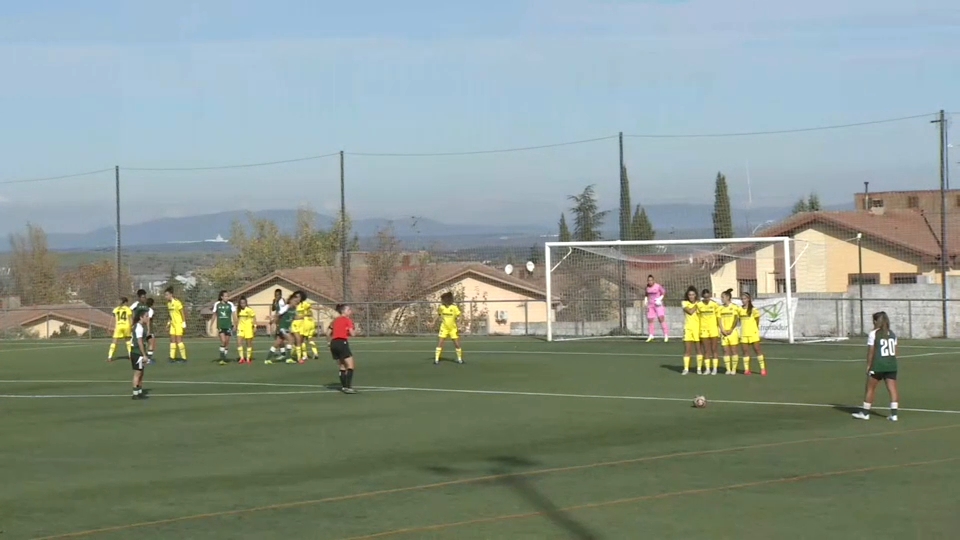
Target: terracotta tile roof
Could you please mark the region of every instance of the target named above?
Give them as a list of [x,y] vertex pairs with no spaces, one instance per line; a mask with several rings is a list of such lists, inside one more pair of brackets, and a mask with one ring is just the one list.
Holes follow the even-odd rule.
[[92,326],[104,329],[110,329],[113,325],[113,316],[83,303],[67,304],[27,306],[15,309],[0,311],[0,330],[18,328],[36,323],[47,318],[55,319],[81,326]]
[[[349,284],[352,300],[356,302],[386,302],[419,300],[466,277],[472,277],[537,298],[545,296],[545,288],[542,277],[532,277],[528,279],[506,274],[501,270],[478,263],[465,262],[461,263],[441,263],[402,267],[391,277],[385,276],[377,282],[377,277],[372,275],[372,267],[364,265],[351,267],[349,271]],[[341,274],[339,267],[302,267],[276,271],[229,293],[232,298],[271,286],[283,281],[302,289],[318,300],[331,303],[338,302],[343,296]]]
[[[814,212],[797,214],[758,233],[757,236],[789,236],[803,229],[817,225],[835,229],[853,237],[859,232],[873,241],[929,259],[939,260],[941,250],[939,241],[940,231],[940,216],[927,214],[912,210],[888,210],[881,214],[862,211],[830,212]],[[947,217],[947,245],[948,257],[956,257],[960,250],[960,216],[955,219]]]

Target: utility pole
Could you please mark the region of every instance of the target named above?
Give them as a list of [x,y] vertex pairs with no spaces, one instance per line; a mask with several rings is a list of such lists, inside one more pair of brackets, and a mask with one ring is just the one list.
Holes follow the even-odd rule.
[[125,293],[122,281],[122,269],[121,271],[122,259],[121,226],[121,210],[120,187],[120,169],[118,165],[115,168],[115,224],[116,230],[115,243],[116,271],[117,293],[120,297]]
[[937,120],[930,121],[939,125],[940,187],[941,204],[940,243],[941,252],[940,258],[941,292],[943,337],[947,338],[949,334],[948,329],[948,302],[947,269],[948,264],[947,233],[946,221],[947,217],[946,206],[947,159],[947,124],[945,111],[940,109]]
[[[624,208],[625,203],[629,198],[629,188],[625,171],[623,138],[623,134],[621,131],[618,138],[619,156],[620,200],[620,222],[619,239],[622,241],[626,239],[630,225],[630,208]],[[623,259],[623,253],[621,248],[621,256],[618,263],[619,277],[619,325],[622,333],[626,333],[627,328],[626,307],[626,265]]]
[[339,240],[340,244],[341,265],[342,277],[342,293],[343,297],[342,301],[345,303],[350,301],[349,280],[349,267],[347,247],[347,238],[348,232],[346,229],[347,220],[346,211],[345,188],[345,172],[344,151],[339,151],[340,178],[340,236]]

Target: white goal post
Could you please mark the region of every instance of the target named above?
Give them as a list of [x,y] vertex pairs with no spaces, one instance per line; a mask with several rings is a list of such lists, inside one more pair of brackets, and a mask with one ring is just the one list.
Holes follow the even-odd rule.
[[[682,339],[683,316],[680,304],[688,287],[711,290],[718,302],[722,291],[732,289],[735,301],[739,303],[742,292],[750,292],[761,315],[761,334],[764,339],[795,343],[797,263],[807,248],[793,249],[794,240],[787,237],[751,237],[743,238],[631,241],[553,242],[545,243],[545,283],[547,306],[546,339],[550,341],[631,335],[647,335],[651,316],[657,338],[666,328],[671,338]],[[650,275],[666,289],[662,310],[652,309],[644,302],[647,280]],[[802,337],[806,342],[836,339],[840,334],[827,327],[819,336],[816,331]],[[665,313],[665,321],[662,325],[656,313]],[[806,272],[810,264],[800,266]]]

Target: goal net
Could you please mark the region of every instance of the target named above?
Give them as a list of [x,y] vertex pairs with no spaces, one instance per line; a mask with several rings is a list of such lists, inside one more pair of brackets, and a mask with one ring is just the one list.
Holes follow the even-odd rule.
[[[816,288],[825,281],[824,268],[807,251],[822,251],[789,238],[782,237],[747,238],[637,241],[553,242],[545,245],[546,287],[547,300],[552,309],[547,325],[547,340],[558,340],[624,336],[648,336],[649,318],[653,318],[654,337],[663,337],[663,325],[672,339],[682,339],[684,318],[681,303],[688,288],[709,289],[719,303],[721,292],[732,288],[735,303],[739,304],[741,293],[750,292],[755,307],[761,312],[760,326],[762,339],[793,343],[841,339],[840,309],[833,315],[827,314],[829,302],[818,301]],[[649,276],[666,291],[659,306],[654,302],[645,302]],[[805,291],[812,293],[809,303],[804,301]],[[797,324],[809,320],[809,324]]]

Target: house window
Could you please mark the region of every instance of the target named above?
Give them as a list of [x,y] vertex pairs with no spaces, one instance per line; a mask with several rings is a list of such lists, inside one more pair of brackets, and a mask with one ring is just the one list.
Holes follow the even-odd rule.
[[918,283],[918,275],[909,273],[890,273],[890,283],[895,285],[900,284],[914,284]]
[[870,202],[871,208],[883,208],[884,206],[884,201],[881,199],[871,199]]
[[757,290],[757,279],[742,279],[738,281],[738,286],[740,294],[747,293],[752,296],[756,296]]
[[[776,278],[776,293],[787,293],[786,284],[786,279],[782,278]],[[796,294],[797,288],[796,279],[791,278],[791,291]]]
[[855,285],[861,284],[866,285],[878,285],[880,282],[880,274],[876,273],[866,273],[862,274],[852,273],[848,275],[848,285]]
[[957,195],[956,198],[955,203],[957,207],[960,207],[960,195]]
[[907,204],[908,208],[914,209],[919,208],[919,197],[917,196],[908,196],[907,200]]

